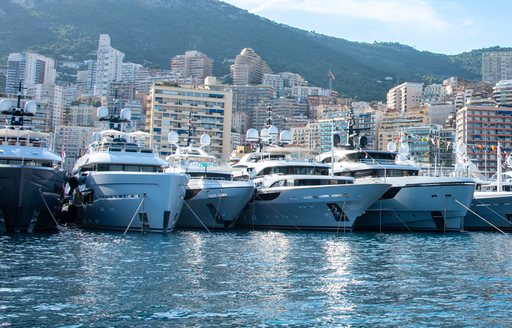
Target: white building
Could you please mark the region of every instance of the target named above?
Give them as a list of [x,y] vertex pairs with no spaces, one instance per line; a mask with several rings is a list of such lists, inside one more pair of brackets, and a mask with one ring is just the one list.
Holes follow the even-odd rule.
[[421,105],[423,98],[423,83],[406,82],[389,90],[387,94],[387,108],[392,111],[405,112],[412,109],[417,109]]
[[8,59],[6,75],[6,92],[10,94],[17,94],[19,84],[20,80],[24,86],[27,87],[37,84],[55,84],[56,75],[55,62],[53,59],[39,54],[27,52],[22,52],[20,53],[13,53],[9,54]]
[[108,87],[111,82],[122,80],[122,65],[125,54],[118,50],[111,47],[109,34],[101,34],[99,40],[97,55],[96,68],[94,76],[94,95],[104,97],[108,96]]
[[482,55],[482,80],[490,83],[493,85],[502,80],[507,80],[512,79],[512,51],[497,51],[493,52],[484,52]]
[[503,106],[512,106],[512,80],[503,80],[499,82],[493,88],[492,96],[498,105]]
[[54,84],[37,84],[29,87],[27,91],[27,95],[31,97],[35,100],[48,103],[46,107],[48,111],[49,125],[48,127],[50,131],[54,131],[57,126],[61,124],[65,105],[64,95],[62,86],[58,86]]
[[233,65],[231,65],[231,72],[233,79],[233,85],[248,85],[261,84],[263,79],[263,75],[267,73],[273,73],[267,63],[263,61],[259,55],[251,48],[244,48],[239,55],[238,54]]
[[186,51],[184,55],[179,55],[172,58],[170,65],[172,74],[178,77],[183,78],[192,78],[200,80],[204,80],[207,76],[211,76],[213,71],[213,60],[206,55],[198,51],[192,50],[194,51]]
[[333,91],[329,89],[324,89],[319,87],[303,86],[297,85],[291,87],[291,95],[295,98],[296,98],[298,103],[306,103],[309,96],[324,96],[329,97],[331,96]]

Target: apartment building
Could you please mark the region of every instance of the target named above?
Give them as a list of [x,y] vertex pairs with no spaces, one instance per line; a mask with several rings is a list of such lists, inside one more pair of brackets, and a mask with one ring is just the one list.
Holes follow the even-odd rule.
[[186,146],[190,131],[190,141],[199,146],[199,139],[202,134],[209,134],[212,143],[206,148],[209,153],[221,160],[227,161],[232,147],[231,142],[232,108],[232,95],[230,91],[211,90],[201,86],[183,86],[162,82],[157,82],[151,88],[146,115],[146,128],[152,135],[152,145],[165,156],[171,154],[173,146],[168,143],[168,133],[175,130],[180,136],[180,146]]

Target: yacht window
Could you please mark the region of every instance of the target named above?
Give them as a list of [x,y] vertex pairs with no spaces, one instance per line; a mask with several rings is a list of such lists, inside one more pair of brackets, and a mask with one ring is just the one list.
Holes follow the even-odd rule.
[[110,164],[109,171],[123,171],[123,165],[119,164]]
[[141,166],[141,172],[161,172],[164,170],[160,167],[156,166]]
[[398,177],[417,176],[419,171],[413,170],[391,169],[368,169],[366,170],[361,170],[349,172],[343,172],[335,174],[337,175],[347,175],[351,176],[355,178],[372,177]]
[[133,172],[139,172],[140,170],[140,166],[138,165],[125,165],[124,167],[124,171]]
[[330,169],[323,167],[299,166],[277,166],[275,167],[269,167],[265,168],[259,172],[258,172],[257,176],[262,176],[272,174],[297,175],[328,175]]

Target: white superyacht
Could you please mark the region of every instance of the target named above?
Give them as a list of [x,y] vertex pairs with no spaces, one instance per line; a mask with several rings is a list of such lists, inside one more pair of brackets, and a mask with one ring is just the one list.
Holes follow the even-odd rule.
[[99,132],[97,141],[91,144],[83,156],[79,158],[73,169],[73,173],[77,179],[78,187],[74,199],[79,208],[80,217],[78,221],[86,228],[128,231],[157,232],[167,232],[173,230],[182,208],[188,176],[181,173],[164,173],[164,168],[167,164],[163,159],[159,158],[153,150],[131,140],[147,136],[144,132],[135,132],[127,134],[120,131],[120,124],[130,119],[129,109],[123,109],[120,116],[109,115],[107,107],[99,107],[98,116],[102,120],[110,120],[112,129]]
[[[497,149],[497,166],[496,179],[489,181],[482,179],[477,179],[477,187],[469,210],[464,220],[464,229],[469,230],[512,231],[512,170],[512,157],[508,157],[506,163],[506,171],[502,173],[501,146],[498,142]],[[459,158],[455,171],[469,172],[468,167],[476,167],[467,157],[466,146],[458,147],[457,157]],[[481,174],[476,172],[478,177],[482,178]]]
[[29,101],[21,108],[21,96],[19,91],[15,108],[7,98],[0,101],[0,107],[2,114],[10,116],[10,125],[0,129],[0,191],[2,195],[0,199],[0,232],[38,232],[57,231],[59,225],[57,221],[59,216],[62,203],[63,191],[65,180],[65,172],[61,168],[62,157],[49,150],[51,134],[32,131],[23,123],[23,116],[34,116],[36,109],[36,103]]
[[319,160],[325,163],[331,163],[335,175],[348,175],[356,178],[356,183],[371,181],[377,181],[391,183],[392,187],[366,211],[362,219],[356,222],[355,229],[364,230],[378,230],[435,231],[462,231],[464,219],[472,200],[475,187],[474,180],[466,178],[419,176],[420,168],[407,161],[405,154],[409,151],[406,145],[401,146],[401,154],[398,158],[392,143],[387,151],[379,151],[363,149],[337,149],[333,152],[325,153],[320,156]]
[[200,138],[200,147],[193,146],[189,139],[188,145],[182,147],[178,145],[179,135],[175,132],[171,132],[168,137],[170,143],[176,147],[176,151],[165,159],[170,163],[167,172],[183,172],[190,176],[187,188],[184,206],[175,228],[225,229],[233,227],[242,211],[252,196],[254,189],[253,181],[235,181],[231,172],[218,166],[216,158],[203,149],[210,144],[210,137],[204,133]]
[[[329,176],[329,165],[303,160],[294,160],[279,156],[276,152],[272,152],[273,156],[269,153],[254,153],[245,155],[234,167],[245,169],[249,177],[253,179],[256,189],[253,199],[248,205],[238,222],[238,227],[264,229],[281,229],[351,231],[355,223],[365,212],[369,206],[382,196],[389,188],[391,184],[376,182],[370,182],[366,184],[353,184],[353,178]],[[289,142],[291,136],[288,131],[282,131],[280,137],[281,144]],[[258,140],[257,131],[251,128],[247,133],[247,140]],[[269,130],[271,136],[278,133],[272,125],[268,130],[261,133],[266,137]]]

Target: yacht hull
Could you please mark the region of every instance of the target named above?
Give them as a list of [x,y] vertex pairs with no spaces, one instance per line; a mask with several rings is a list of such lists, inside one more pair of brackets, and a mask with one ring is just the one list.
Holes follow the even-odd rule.
[[79,223],[82,227],[92,229],[149,232],[167,232],[173,230],[183,205],[183,200],[188,179],[185,175],[173,173],[116,172],[92,172],[86,177],[83,192],[83,204],[80,209]]
[[65,172],[51,168],[35,166],[20,166],[0,167],[0,207],[1,211],[0,216],[0,231],[11,232],[43,232],[56,231],[58,227],[56,221],[59,217],[62,201]]
[[470,209],[464,219],[464,230],[490,230],[495,231],[498,229],[503,230],[512,231],[512,192],[475,192]]
[[461,231],[464,218],[466,214],[474,192],[474,184],[469,182],[459,182],[445,183],[424,183],[408,184],[399,186],[395,185],[368,209],[365,214],[356,223],[354,229],[359,230],[370,230],[379,231],[383,230],[424,231]]
[[254,183],[246,181],[230,181],[199,179],[191,179],[188,184],[187,190],[187,194],[190,198],[186,197],[184,205],[181,214],[175,228],[225,229],[233,227],[244,208],[252,197],[254,189]]
[[364,214],[365,210],[383,194],[391,186],[388,184],[368,183],[370,184],[354,184],[315,186],[263,188],[256,191],[252,201],[248,205],[238,222],[238,226],[245,228],[266,229],[284,229],[350,231],[357,218]]

